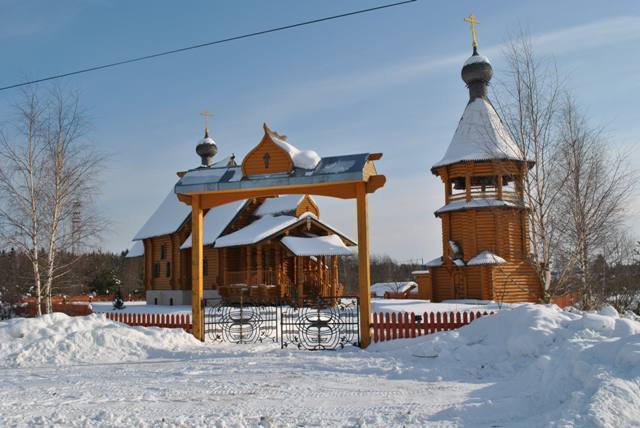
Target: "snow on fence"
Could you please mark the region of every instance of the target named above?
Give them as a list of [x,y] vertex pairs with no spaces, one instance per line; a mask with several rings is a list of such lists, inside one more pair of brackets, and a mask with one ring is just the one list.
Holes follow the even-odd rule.
[[443,331],[454,330],[470,323],[475,319],[488,315],[492,315],[495,312],[468,312],[434,312],[417,315],[413,312],[409,313],[405,312],[395,313],[374,313],[372,326],[373,334],[373,341],[377,343],[396,339],[411,338]]
[[130,313],[110,312],[105,314],[108,319],[126,324],[132,326],[156,327],[171,328],[181,328],[188,332],[190,332],[192,328],[191,316],[187,314],[169,314],[147,313]]

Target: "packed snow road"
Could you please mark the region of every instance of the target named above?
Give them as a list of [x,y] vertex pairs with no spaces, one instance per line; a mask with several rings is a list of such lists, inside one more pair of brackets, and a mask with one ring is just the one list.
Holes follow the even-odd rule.
[[524,305],[479,319],[459,330],[374,345],[367,349],[349,348],[339,351],[313,352],[281,349],[275,344],[250,345],[202,344],[181,330],[124,326],[97,315],[71,318],[61,314],[0,322],[0,427],[61,426],[140,426],[219,426],[223,427],[294,426],[346,426],[393,427],[397,426],[534,427],[640,427],[640,321],[619,316],[611,307],[594,314],[561,310],[554,306]]
[[237,353],[210,358],[189,360],[104,364],[96,366],[78,365],[56,368],[5,369],[0,372],[0,426],[58,425],[63,426],[384,426],[424,426],[440,411],[467,401],[469,393],[486,385],[449,382],[427,382],[408,379],[387,379],[379,375],[396,367],[386,367],[391,361],[379,358],[364,357],[361,352],[325,353],[275,351],[264,353]]

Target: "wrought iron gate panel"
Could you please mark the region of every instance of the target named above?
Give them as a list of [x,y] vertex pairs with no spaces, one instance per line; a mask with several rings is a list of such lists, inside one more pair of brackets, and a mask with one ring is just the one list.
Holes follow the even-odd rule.
[[281,342],[281,347],[285,348],[295,345],[298,349],[319,350],[343,348],[348,344],[359,346],[360,342],[359,317],[359,299],[355,297],[321,297],[313,299],[305,299],[300,306],[290,306],[282,305],[280,314]]
[[278,342],[278,306],[259,305],[241,301],[237,303],[232,303],[217,299],[205,299],[204,332],[213,342],[226,342],[240,344],[255,343],[267,341]]

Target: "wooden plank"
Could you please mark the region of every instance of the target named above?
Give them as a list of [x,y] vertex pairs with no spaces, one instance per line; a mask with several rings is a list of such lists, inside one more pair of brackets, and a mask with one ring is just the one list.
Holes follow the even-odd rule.
[[204,341],[204,333],[203,329],[204,321],[202,308],[203,296],[203,210],[200,204],[200,196],[194,195],[191,200],[192,212],[192,303],[193,325],[193,335],[199,340]]
[[359,281],[360,313],[361,348],[366,348],[370,343],[370,334],[369,330],[371,301],[370,280],[369,232],[368,217],[367,194],[366,184],[363,182],[357,184],[357,213],[358,235]]

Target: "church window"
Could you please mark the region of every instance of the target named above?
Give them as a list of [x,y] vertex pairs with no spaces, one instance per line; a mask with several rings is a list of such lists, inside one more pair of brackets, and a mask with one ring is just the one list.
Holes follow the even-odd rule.
[[207,276],[208,270],[208,262],[206,258],[203,258],[203,276]]
[[263,160],[265,169],[268,169],[269,167],[270,158],[271,158],[270,154],[268,152],[263,156]]
[[165,259],[166,255],[166,245],[161,245],[160,250],[160,259],[163,260]]
[[160,264],[158,263],[154,263],[153,268],[153,276],[154,278],[158,278],[160,275]]
[[169,262],[168,261],[166,265],[166,269],[165,276],[167,277],[171,277],[171,263]]

